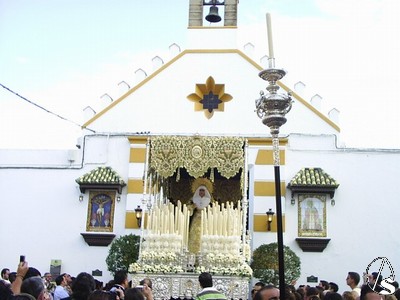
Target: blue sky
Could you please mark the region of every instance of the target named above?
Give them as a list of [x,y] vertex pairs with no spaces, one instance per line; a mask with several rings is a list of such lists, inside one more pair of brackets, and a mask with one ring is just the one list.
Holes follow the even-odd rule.
[[[173,42],[185,49],[189,0],[149,0],[145,1],[119,0],[0,0],[0,83],[40,105],[77,123],[82,123],[82,109],[96,102],[103,94],[113,90],[121,80],[132,81],[135,70],[146,65],[152,57],[166,51]],[[243,43],[250,42],[256,46],[256,55],[262,56],[267,53],[265,15],[268,11],[272,16],[274,47],[276,66],[285,68],[288,72],[285,83],[289,84],[301,81],[306,84],[309,96],[317,94],[323,98],[323,110],[328,111],[335,106],[340,112],[340,123],[343,138],[348,147],[400,148],[398,113],[400,107],[396,87],[400,85],[399,62],[400,44],[397,38],[400,34],[400,23],[398,16],[400,5],[396,0],[240,0],[238,22],[239,37]],[[0,87],[0,148],[73,148],[80,131],[76,125],[59,119],[27,103]]]

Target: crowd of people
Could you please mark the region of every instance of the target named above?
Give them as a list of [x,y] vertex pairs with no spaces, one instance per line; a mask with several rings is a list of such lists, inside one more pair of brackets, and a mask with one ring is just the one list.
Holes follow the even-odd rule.
[[27,262],[20,262],[16,272],[10,272],[9,268],[4,268],[1,273],[0,288],[0,300],[100,300],[153,300],[152,287],[151,280],[145,278],[140,282],[140,286],[132,287],[129,281],[127,272],[123,270],[116,272],[113,280],[105,284],[95,279],[91,274],[84,272],[79,273],[75,278],[66,273],[60,274],[53,280],[52,275],[47,272],[42,276],[41,272],[33,267],[29,267]]
[[[75,278],[66,273],[60,274],[53,280],[52,275],[47,272],[42,276],[39,270],[28,266],[28,262],[20,262],[15,273],[6,268],[2,269],[0,281],[0,300],[132,300],[153,300],[152,282],[149,278],[145,278],[136,286],[132,287],[132,282],[129,281],[127,272],[123,270],[115,272],[114,279],[105,284],[97,280],[90,274],[81,271]],[[382,282],[381,276],[377,273],[373,273],[363,280],[363,284],[360,284],[361,278],[357,272],[348,272],[346,279],[346,290],[340,294],[338,283],[321,280],[317,286],[303,285],[296,286],[286,284],[284,300],[400,300],[400,290],[397,282],[391,282],[389,290]],[[228,299],[225,295],[213,286],[212,274],[204,272],[198,276],[200,290],[194,300]],[[280,291],[278,287],[258,281],[252,288],[250,294],[250,300],[280,300]]]
[[[148,278],[143,278],[138,285],[132,287],[132,283],[128,279],[128,275],[126,271],[122,270],[115,272],[114,279],[104,284],[94,278],[91,274],[84,272],[79,273],[75,278],[66,273],[61,274],[56,277],[54,282],[51,274],[47,272],[42,276],[40,271],[33,267],[29,267],[27,262],[20,262],[16,272],[10,272],[9,268],[5,268],[1,271],[0,286],[0,300],[153,300],[152,281]],[[207,273],[203,273],[199,275],[199,285],[201,288],[195,300],[222,299],[227,299],[224,294],[213,287],[213,282],[211,274]]]
[[[400,300],[400,291],[398,282],[395,281],[391,282],[389,289],[382,284],[382,276],[375,272],[369,274],[365,274],[365,278],[363,278],[363,283],[361,283],[361,276],[356,272],[348,272],[346,279],[346,284],[347,286],[343,292],[339,294],[339,287],[337,283],[324,280],[320,280],[318,285],[314,286],[306,285],[300,285],[297,287],[288,284],[285,288],[285,300]],[[252,300],[280,300],[280,292],[279,288],[273,285],[266,284],[260,281],[255,284],[251,291]]]

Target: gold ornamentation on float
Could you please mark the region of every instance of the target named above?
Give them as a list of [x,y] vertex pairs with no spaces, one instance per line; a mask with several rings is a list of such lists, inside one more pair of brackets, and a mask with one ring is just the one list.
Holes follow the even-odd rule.
[[[224,177],[229,179],[237,174],[244,169],[244,138],[236,137],[201,137],[197,136],[193,137],[181,136],[155,136],[151,138],[150,158],[150,168],[155,172],[165,178],[171,176],[181,168],[185,168],[190,176],[197,178],[204,176],[206,172],[210,169],[212,174],[216,170]],[[213,182],[213,174],[209,179]]]

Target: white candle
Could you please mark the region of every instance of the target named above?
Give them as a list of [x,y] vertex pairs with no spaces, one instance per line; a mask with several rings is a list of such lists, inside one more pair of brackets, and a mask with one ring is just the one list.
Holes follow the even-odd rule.
[[214,206],[213,207],[213,234],[216,235],[218,234],[218,217],[216,207],[217,209],[217,205],[216,205]]
[[222,235],[226,236],[227,226],[227,210],[228,209],[224,208],[222,210]]
[[149,232],[149,228],[151,231],[151,224],[152,220],[151,217],[151,213],[148,213],[147,224],[146,228]]
[[208,209],[206,209],[204,213],[205,218],[204,221],[204,225],[205,233],[203,234],[208,235],[208,228],[209,224],[208,221],[209,223],[208,216]]
[[269,55],[269,59],[273,59],[274,57],[273,47],[272,36],[272,35],[271,17],[269,13],[266,14],[267,27],[268,41]]
[[164,221],[164,234],[167,234],[169,231],[169,219],[168,206],[166,205],[164,205],[163,213]]
[[211,208],[209,211],[208,209],[209,228],[208,227],[209,231],[209,235],[213,235],[213,216]]
[[175,234],[178,229],[178,206],[175,206],[174,211],[174,232]]
[[174,218],[174,213],[172,212],[170,212],[170,232],[168,233],[173,234],[175,233]]
[[154,227],[153,225],[154,229],[154,234],[157,234],[158,224],[158,220],[157,211],[155,208],[154,215]]
[[185,230],[186,236],[186,246],[188,247],[189,230],[189,220],[190,216],[188,212],[186,218],[186,226]]

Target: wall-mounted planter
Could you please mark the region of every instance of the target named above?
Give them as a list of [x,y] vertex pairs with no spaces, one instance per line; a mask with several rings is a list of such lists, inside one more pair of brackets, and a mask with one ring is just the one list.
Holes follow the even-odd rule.
[[81,234],[85,241],[89,246],[107,246],[112,242],[116,235],[115,234],[105,233],[81,233]]
[[330,241],[330,239],[320,238],[296,238],[296,241],[301,249],[305,252],[323,252],[324,250],[327,246]]

